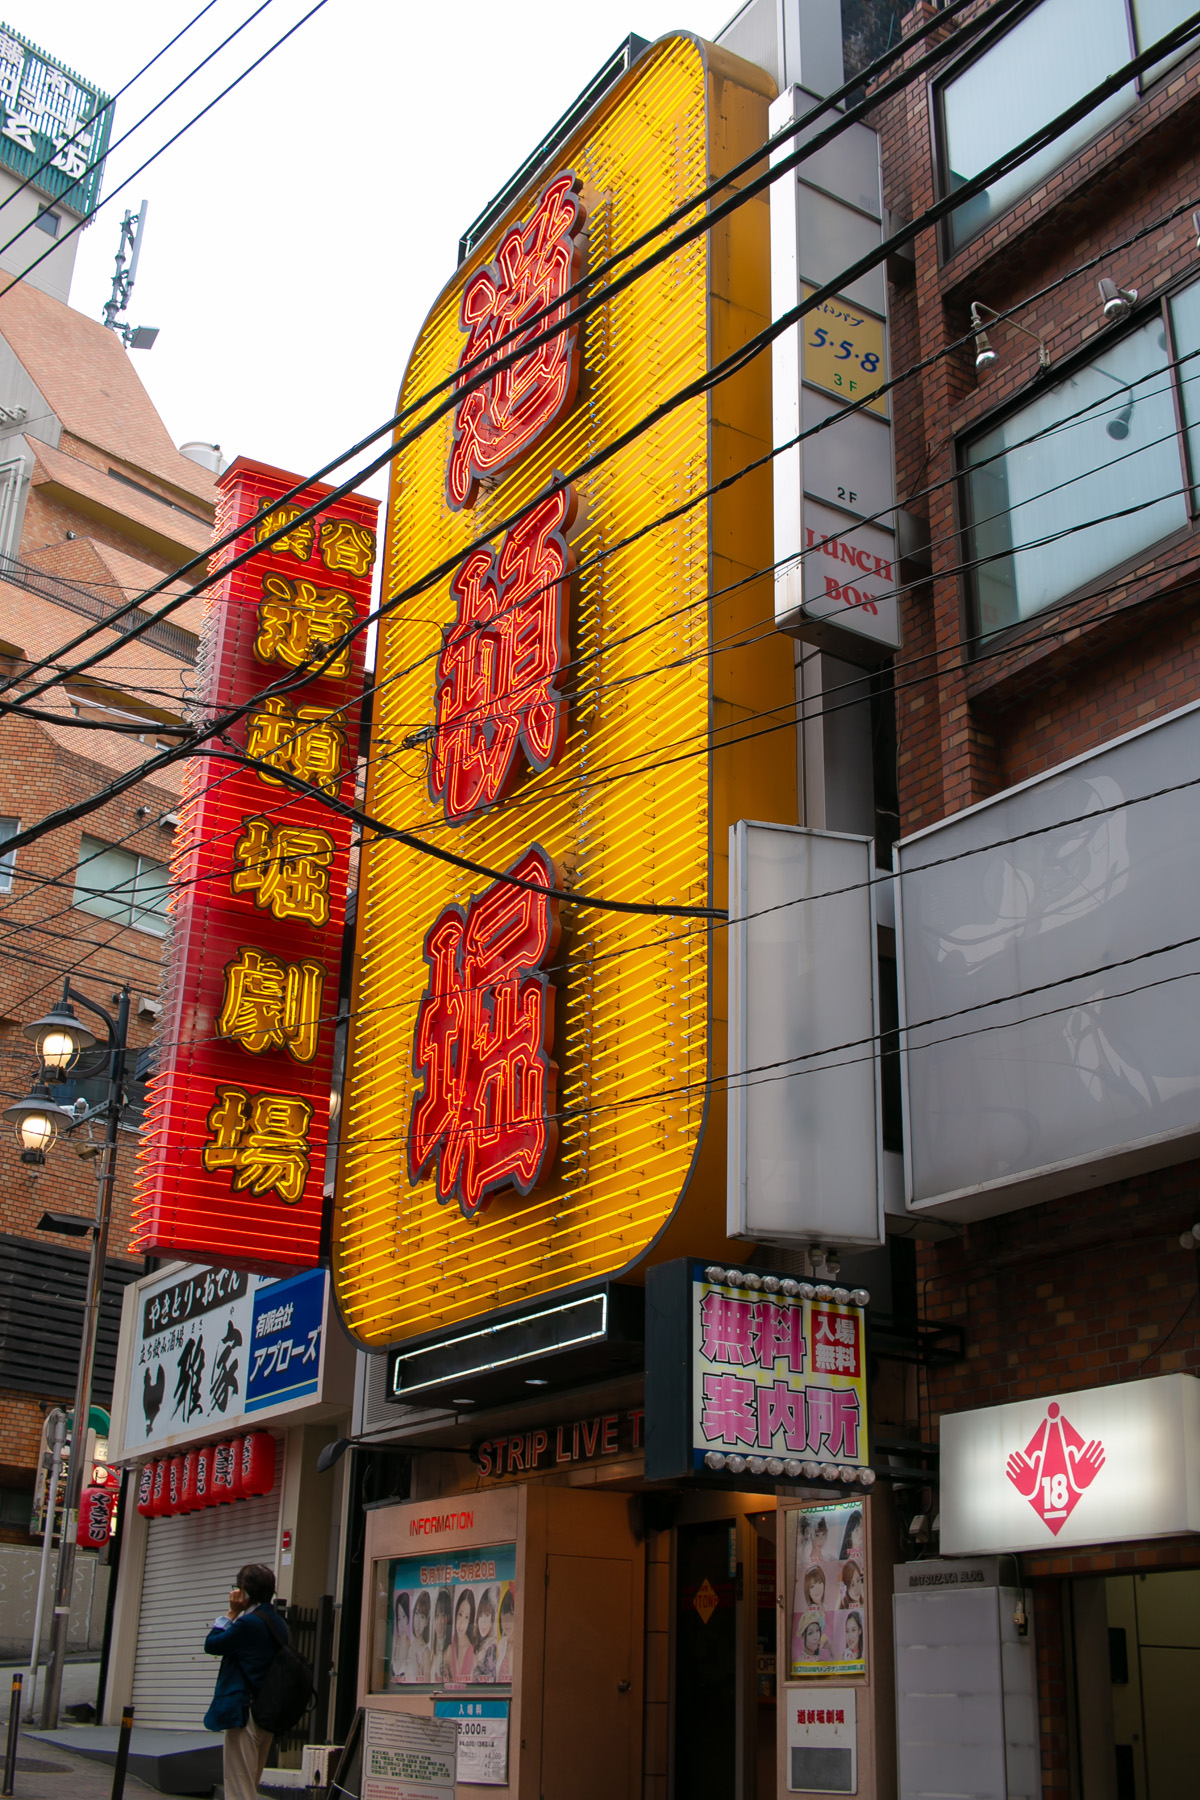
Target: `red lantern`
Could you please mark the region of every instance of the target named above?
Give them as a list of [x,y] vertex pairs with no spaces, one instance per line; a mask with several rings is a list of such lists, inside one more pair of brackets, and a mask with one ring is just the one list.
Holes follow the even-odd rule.
[[236,1496],[236,1483],[240,1477],[240,1451],[241,1439],[220,1443],[214,1447],[211,1482],[213,1503],[220,1504],[231,1503]]
[[198,1452],[193,1449],[186,1453],[183,1459],[183,1467],[181,1489],[181,1510],[188,1512],[196,1509],[198,1503],[196,1496],[196,1477]]
[[84,1487],[81,1495],[76,1545],[85,1548],[99,1550],[106,1547],[110,1539],[113,1513],[117,1497],[115,1488],[95,1486]]
[[168,1500],[165,1511],[172,1514],[182,1509],[183,1490],[183,1475],[184,1459],[182,1455],[177,1455],[169,1460],[167,1467],[167,1490]]
[[201,1447],[196,1453],[195,1481],[194,1486],[194,1504],[198,1509],[214,1504],[213,1481],[214,1445],[208,1444]]
[[139,1471],[136,1507],[139,1514],[146,1517],[151,1515],[155,1472],[156,1466],[155,1462],[146,1462]]
[[154,1476],[150,1507],[150,1516],[156,1518],[165,1515],[169,1510],[168,1464],[166,1460],[158,1460],[154,1466]]
[[241,1492],[243,1496],[259,1495],[270,1492],[274,1485],[276,1466],[276,1441],[267,1431],[255,1431],[247,1434],[242,1441],[241,1470]]

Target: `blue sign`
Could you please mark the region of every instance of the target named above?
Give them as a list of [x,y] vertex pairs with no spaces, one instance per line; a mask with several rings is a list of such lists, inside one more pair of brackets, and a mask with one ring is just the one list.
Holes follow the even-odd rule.
[[326,1271],[316,1270],[258,1288],[254,1294],[245,1411],[250,1412],[317,1393],[320,1378]]

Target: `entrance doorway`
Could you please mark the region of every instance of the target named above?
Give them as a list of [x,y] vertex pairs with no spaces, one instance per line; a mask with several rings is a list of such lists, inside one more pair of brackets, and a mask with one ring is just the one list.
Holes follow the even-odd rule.
[[1200,1760],[1200,1607],[1200,1570],[1081,1578],[1071,1582],[1070,1605],[1075,1671],[1075,1759],[1081,1800],[1174,1800],[1192,1790]]
[[676,1531],[674,1702],[674,1795],[681,1800],[776,1800],[776,1642],[777,1624],[775,1538],[776,1515],[773,1511],[681,1523]]

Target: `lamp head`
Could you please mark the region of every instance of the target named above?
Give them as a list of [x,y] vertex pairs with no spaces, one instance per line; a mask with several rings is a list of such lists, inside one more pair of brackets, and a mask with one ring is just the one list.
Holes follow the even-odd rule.
[[51,1148],[61,1127],[74,1122],[74,1111],[54,1103],[45,1084],[36,1084],[25,1099],[11,1104],[3,1110],[2,1116],[13,1123],[20,1150],[20,1160],[27,1165],[38,1166],[45,1164],[47,1150]]
[[1138,290],[1134,288],[1124,289],[1117,286],[1111,279],[1101,278],[1098,284],[1102,301],[1103,315],[1108,322],[1114,323],[1124,319],[1130,312],[1138,297]]
[[1132,414],[1134,409],[1132,398],[1112,415],[1106,426],[1106,433],[1113,439],[1117,441],[1125,441],[1130,434]]
[[50,1081],[63,1080],[82,1052],[92,1048],[97,1041],[94,1033],[76,1017],[73,1009],[64,998],[43,1018],[22,1027],[23,1034],[36,1043],[46,1079]]

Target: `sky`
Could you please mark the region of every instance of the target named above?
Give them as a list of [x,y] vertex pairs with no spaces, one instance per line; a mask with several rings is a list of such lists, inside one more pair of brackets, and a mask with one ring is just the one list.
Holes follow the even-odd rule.
[[[150,202],[129,322],[160,328],[153,350],[128,353],[176,443],[197,438],[301,474],[313,471],[391,417],[407,357],[427,311],[456,268],[458,238],[630,31],[650,40],[681,27],[711,38],[737,9],[737,0],[621,0],[612,8],[523,0],[458,0],[453,7],[401,0],[330,0],[127,188],[119,184],[309,10],[314,0],[268,0],[257,19],[108,158],[100,213],[81,235],[70,304],[97,319],[109,295],[123,214]],[[0,19],[85,78],[114,94],[199,11],[205,0],[126,0],[118,10],[82,0],[1,0]],[[261,4],[261,0],[219,0],[116,104],[115,141]],[[382,473],[364,490],[383,496]]]

